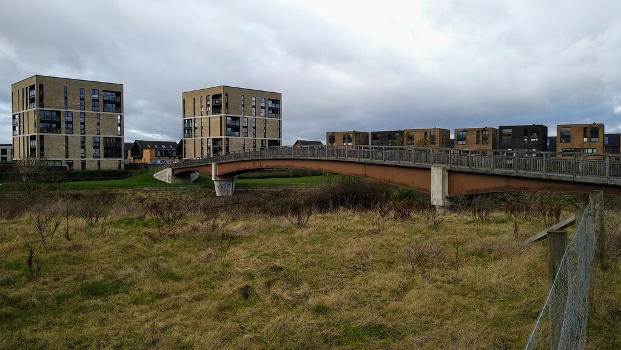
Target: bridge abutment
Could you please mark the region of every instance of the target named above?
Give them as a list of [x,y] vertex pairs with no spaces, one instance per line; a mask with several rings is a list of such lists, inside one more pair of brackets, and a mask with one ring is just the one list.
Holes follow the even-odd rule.
[[224,196],[232,196],[234,192],[236,176],[221,176],[217,175],[217,163],[212,163],[212,179],[214,183],[215,192],[217,197]]
[[448,197],[448,172],[445,166],[439,166],[431,165],[431,204],[436,207],[437,211],[444,211],[449,204]]
[[191,183],[199,177],[199,172],[191,172],[179,175],[175,175],[172,168],[166,168],[154,173],[153,177],[158,180],[171,184],[187,184]]

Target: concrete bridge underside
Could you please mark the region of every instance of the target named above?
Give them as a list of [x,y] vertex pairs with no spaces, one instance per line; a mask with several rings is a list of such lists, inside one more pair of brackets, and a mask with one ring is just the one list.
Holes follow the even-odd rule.
[[541,179],[518,177],[496,174],[485,174],[455,171],[443,168],[443,175],[432,175],[432,169],[389,165],[385,164],[372,164],[348,161],[324,160],[276,159],[272,160],[243,160],[192,167],[172,169],[173,176],[183,176],[195,172],[212,175],[213,180],[223,180],[228,179],[233,182],[236,175],[254,170],[267,169],[302,169],[319,171],[370,179],[384,183],[409,187],[421,192],[433,195],[439,191],[445,194],[441,198],[464,195],[500,192],[535,191],[576,192],[589,192],[593,190],[602,190],[608,193],[619,194],[619,187],[594,184],[579,183],[549,179]]

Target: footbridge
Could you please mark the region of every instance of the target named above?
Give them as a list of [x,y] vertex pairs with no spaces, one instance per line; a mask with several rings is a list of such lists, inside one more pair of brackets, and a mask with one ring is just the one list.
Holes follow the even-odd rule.
[[531,191],[588,192],[594,190],[602,190],[608,193],[621,194],[621,168],[619,155],[601,154],[563,156],[548,152],[534,152],[522,153],[503,150],[493,151],[369,146],[342,148],[321,146],[296,148],[284,147],[239,152],[199,159],[188,160],[178,163],[163,166],[157,169],[154,178],[170,183],[192,182],[201,173],[212,175],[217,196],[229,196],[233,194],[236,176],[241,173],[262,169],[306,169],[371,179],[380,182],[413,188],[418,191],[430,194],[433,205],[444,206],[448,204],[448,198],[461,195],[500,192]]

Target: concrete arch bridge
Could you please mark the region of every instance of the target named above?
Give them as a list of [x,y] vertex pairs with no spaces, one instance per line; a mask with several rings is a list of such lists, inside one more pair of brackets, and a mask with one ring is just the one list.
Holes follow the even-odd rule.
[[191,182],[198,177],[198,173],[212,175],[217,196],[229,196],[233,194],[236,176],[242,173],[260,169],[307,169],[371,179],[379,182],[408,187],[431,195],[432,205],[447,206],[449,197],[462,195],[501,192],[530,191],[585,192],[600,190],[608,193],[621,194],[621,168],[619,155],[591,155],[587,157],[557,157],[551,152],[531,152],[524,154],[507,151],[459,151],[445,149],[365,146],[346,149],[322,146],[297,148],[284,146],[274,148],[233,153],[225,155],[185,161],[160,167],[153,176],[159,180],[171,183]]

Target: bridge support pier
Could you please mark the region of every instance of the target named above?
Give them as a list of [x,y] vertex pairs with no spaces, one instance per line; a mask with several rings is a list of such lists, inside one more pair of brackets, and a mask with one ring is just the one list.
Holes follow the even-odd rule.
[[217,163],[212,163],[212,179],[214,183],[215,192],[217,197],[224,196],[232,196],[234,192],[236,176],[221,176],[217,175]]
[[442,166],[431,165],[431,204],[435,206],[438,211],[443,212],[449,204],[448,197],[448,173],[446,167]]

